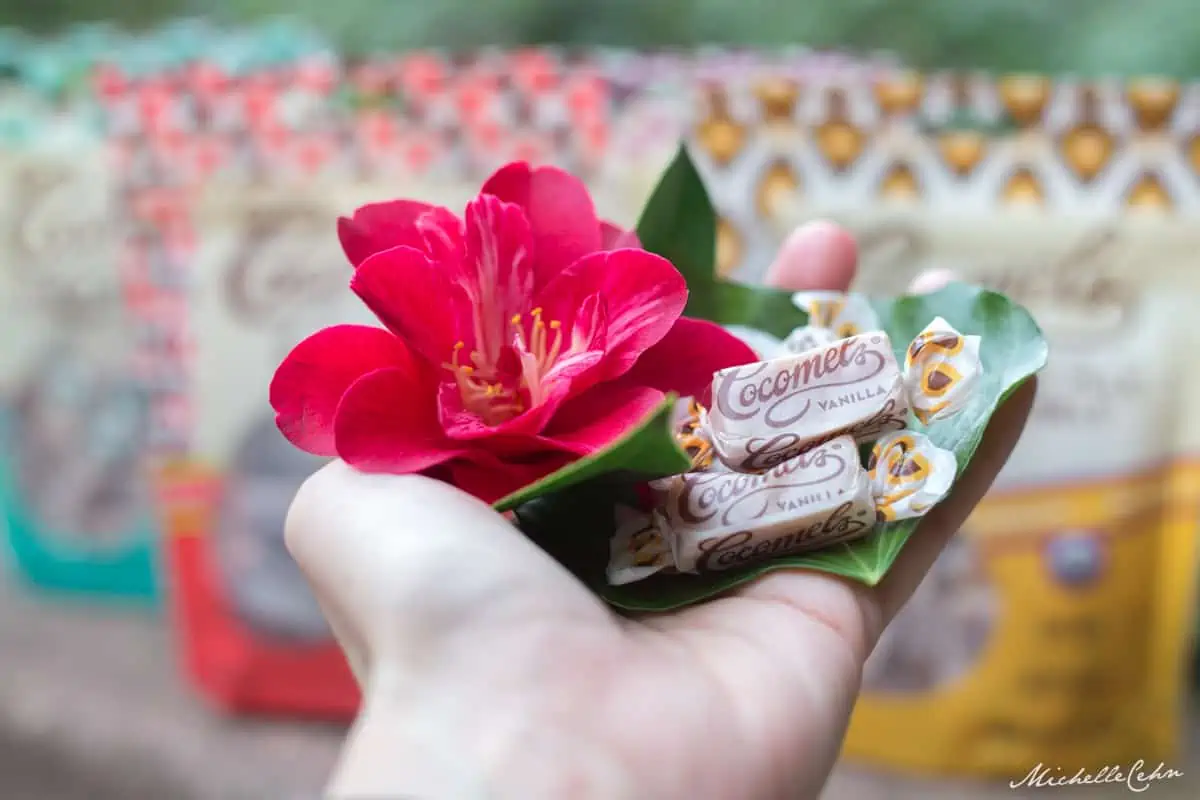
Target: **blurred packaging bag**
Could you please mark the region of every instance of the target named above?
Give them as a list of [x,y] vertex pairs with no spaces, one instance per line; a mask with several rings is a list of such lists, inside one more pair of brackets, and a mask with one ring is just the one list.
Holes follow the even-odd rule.
[[[337,63],[307,59],[291,67],[224,75],[219,83],[165,91],[154,85],[131,88],[132,93],[161,92],[158,112],[142,121],[150,141],[130,147],[130,213],[139,220],[148,284],[138,305],[152,374],[158,485],[168,528],[167,569],[178,636],[188,676],[213,702],[231,711],[348,718],[357,711],[359,691],[304,578],[284,546],[283,527],[288,508],[301,483],[325,462],[295,449],[277,431],[267,391],[275,368],[293,346],[320,328],[344,322],[379,324],[348,287],[353,271],[338,243],[337,218],[370,201],[410,196],[460,207],[475,190],[439,171],[437,181],[418,182],[407,157],[384,162],[385,153],[365,147],[363,118],[373,110],[351,103],[335,112],[331,99],[340,85]],[[130,126],[130,141],[138,138],[137,123]]]
[[[134,372],[133,328],[123,310],[119,277],[121,235],[113,177],[105,142],[76,87],[52,80],[61,61],[48,45],[29,45],[16,67],[22,78],[0,88],[0,310],[5,344],[0,349],[0,383],[3,436],[0,452],[0,503],[17,569],[35,585],[51,589],[147,599],[154,596],[155,531],[143,466],[148,403]],[[35,78],[52,85],[43,91],[33,90]]]
[[[292,130],[324,120],[333,66],[325,53],[264,67],[252,40],[218,39],[208,61],[190,60],[173,71],[147,76],[115,68],[107,72],[106,110],[110,131],[123,156],[123,181],[137,269],[127,272],[127,298],[141,332],[139,353],[151,399],[154,474],[165,527],[165,575],[185,674],[211,702],[228,710],[349,719],[357,709],[358,689],[304,579],[285,549],[282,524],[295,490],[323,461],[292,448],[276,430],[266,390],[277,361],[306,334],[355,310],[346,287],[350,272],[338,249],[335,229],[341,186],[306,182],[302,168],[288,174],[266,156],[274,153],[290,164],[301,161],[289,147],[300,141],[316,152],[326,138],[292,136]],[[272,153],[252,145],[273,141]]]
[[[1200,159],[1197,90],[1165,82],[1070,84],[1042,79],[896,75],[817,86],[782,82],[787,91],[711,92],[701,101],[694,145],[722,216],[742,242],[777,244],[791,228],[809,218],[832,218],[854,231],[861,245],[861,291],[899,294],[925,268],[950,268],[969,280],[1002,290],[1029,307],[1048,335],[1052,350],[1028,427],[1008,467],[879,644],[869,663],[844,752],[849,760],[905,772],[1021,779],[1040,763],[1075,769],[1178,759],[1194,620],[1197,524],[1200,520],[1200,428],[1188,404],[1200,391],[1192,361],[1200,343],[1200,321],[1192,307],[1200,293]],[[734,253],[725,268],[739,277],[759,279],[770,257],[747,246]],[[713,130],[741,130],[734,140]]]
[[169,528],[168,565],[188,673],[211,698],[228,709],[348,717],[357,709],[358,691],[304,578],[284,547],[283,525],[288,507],[302,482],[325,462],[293,448],[277,431],[267,389],[275,367],[296,343],[321,327],[342,322],[371,322],[369,315],[347,288],[351,270],[338,248],[335,219],[354,205],[346,197],[346,186],[316,180],[238,182],[215,179],[205,187],[193,212],[196,238],[186,310],[192,343],[189,359],[190,439],[186,460],[168,462],[160,475]]
[[[825,118],[821,99],[828,86],[871,84],[877,77],[896,70],[896,59],[883,55],[863,58],[837,52],[799,50],[757,53],[702,50],[690,53],[639,54],[616,52],[602,63],[611,94],[612,117],[608,145],[594,181],[594,192],[605,216],[631,227],[683,139],[689,143],[693,158],[713,184],[712,200],[718,212],[717,269],[723,277],[745,281],[760,280],[780,241],[772,220],[774,204],[797,190],[797,175],[781,156],[759,164],[760,154],[770,150],[795,153],[797,143],[819,133],[814,127]],[[742,163],[753,161],[753,170],[742,169]]]
[[[189,382],[191,429],[187,460],[167,465],[161,476],[170,529],[169,561],[188,672],[207,693],[228,709],[348,717],[357,709],[358,691],[305,580],[286,549],[282,533],[286,513],[300,484],[325,462],[293,447],[278,433],[267,395],[273,371],[293,346],[318,329],[338,323],[379,324],[348,286],[353,271],[339,247],[335,219],[367,201],[389,199],[394,187],[371,187],[335,173],[236,181],[214,178],[205,186],[194,212],[196,243],[186,312],[192,341]],[[434,200],[437,194],[414,188]]]

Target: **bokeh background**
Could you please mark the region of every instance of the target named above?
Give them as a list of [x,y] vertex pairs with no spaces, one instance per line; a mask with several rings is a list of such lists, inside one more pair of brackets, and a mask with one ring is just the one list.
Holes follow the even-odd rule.
[[[1051,162],[1058,144],[1099,165],[1085,214],[1065,215],[1014,166],[1004,196],[1034,200],[1035,215],[978,212],[952,236],[937,238],[948,208],[931,206],[917,214],[938,256],[1041,305],[1065,366],[1044,380],[1042,414],[1020,469],[1041,476],[1026,494],[998,499],[945,555],[867,671],[869,701],[853,736],[861,763],[840,768],[827,794],[832,800],[889,798],[1118,797],[1127,786],[1012,791],[1002,776],[1020,779],[1008,750],[972,744],[991,736],[1068,771],[1127,757],[1166,762],[1186,774],[1151,786],[1150,796],[1185,798],[1200,795],[1197,718],[1182,676],[1192,668],[1197,477],[1184,374],[1200,332],[1177,322],[1197,293],[1198,198],[1200,18],[1187,0],[834,0],[798,3],[769,0],[66,0],[0,0],[0,28],[53,38],[93,22],[137,34],[188,17],[234,32],[284,18],[336,59],[393,61],[429,47],[464,52],[546,45],[690,51],[712,45],[770,49],[799,46],[927,72],[963,70],[1050,76],[1072,87],[1147,77],[1136,94],[1145,109],[1169,106],[1170,129],[1085,116],[1055,131],[969,124],[930,145],[956,154],[1030,149]],[[75,799],[317,797],[336,756],[356,694],[321,619],[279,544],[280,508],[314,464],[283,445],[269,424],[253,423],[240,447],[227,447],[223,482],[191,462],[159,469],[153,482],[134,479],[129,446],[149,439],[137,400],[53,355],[32,391],[5,402],[0,503],[86,516],[90,546],[83,556],[28,545],[39,536],[23,513],[5,512],[14,558],[0,584],[0,798]],[[105,563],[105,538],[138,522],[74,508],[71,492],[52,491],[75,480],[93,485],[96,508],[154,505],[152,547]],[[175,244],[197,245],[170,214],[176,190],[150,169],[135,189],[159,231],[129,230],[134,244],[169,261]],[[762,196],[730,189],[719,204],[730,219],[759,199],[793,222],[822,211],[819,187],[808,196],[814,205],[771,205],[797,188],[795,174],[769,164]],[[733,121],[709,95],[706,121],[691,131],[721,194],[721,148],[742,143],[755,122]],[[320,212],[289,223],[295,254],[326,254],[333,243]],[[1074,274],[1061,265],[1097,230],[1113,227],[1136,245],[1087,251],[1098,266]],[[54,318],[81,331],[58,343],[98,364],[106,346],[72,306]],[[1018,239],[1053,268],[1041,276],[1035,264],[1015,278],[985,259]],[[836,120],[798,135],[857,149],[867,128]],[[199,348],[219,356],[239,350],[238,330],[217,323]],[[837,211],[865,231],[884,217],[873,201],[855,200]],[[1104,468],[1062,489],[1051,451],[1082,453],[1059,472]],[[22,323],[9,302],[0,329],[14,351]],[[120,139],[125,156],[150,148],[149,135],[133,129]],[[1117,426],[1117,443],[1092,458],[1090,437]],[[640,175],[606,197],[610,203],[648,188]],[[107,481],[62,468],[72,461],[100,464]],[[971,683],[979,663],[1014,680]],[[1183,342],[1171,357],[1141,355],[1161,341]],[[1014,566],[1006,547],[1032,541],[1028,561]],[[253,576],[214,587],[209,561],[228,574]],[[0,194],[19,206],[27,194],[23,184],[9,183]],[[16,463],[37,462],[40,478],[24,485]],[[1138,367],[1125,382],[1113,376],[1114,358]],[[900,273],[885,277],[878,252],[877,285],[894,291]],[[1140,417],[1122,404],[1133,395],[1151,410]],[[916,184],[902,171],[891,174],[902,194]],[[273,352],[278,343],[256,341],[246,352]],[[200,232],[199,248],[228,245]],[[416,182],[456,198],[459,188]],[[1137,457],[1108,459],[1108,450],[1125,448]],[[1028,537],[1008,535],[1017,519]],[[1025,98],[1044,84],[1029,78]]]
[[82,20],[107,20],[126,27],[145,27],[181,15],[200,15],[218,22],[245,23],[285,13],[307,21],[351,53],[429,46],[468,47],[549,43],[624,45],[634,47],[691,46],[707,43],[886,49],[918,68],[952,67],[1090,74],[1162,74],[1188,78],[1200,70],[1200,57],[1195,46],[1200,27],[1187,0],[1147,0],[1134,6],[1120,0],[974,0],[968,4],[946,0],[833,0],[780,4],[765,0],[660,0],[651,4],[630,0],[508,0],[492,3],[353,0],[331,4],[313,0],[157,0],[46,0],[36,3],[2,0],[0,21],[38,31],[52,31]]

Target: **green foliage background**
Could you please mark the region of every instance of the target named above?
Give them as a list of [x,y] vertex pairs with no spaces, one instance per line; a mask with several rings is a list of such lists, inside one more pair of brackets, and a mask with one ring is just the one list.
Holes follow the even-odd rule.
[[1111,74],[1153,73],[1187,77],[1200,73],[1200,17],[1192,0],[808,0],[440,0],[0,0],[0,23],[44,31],[57,29],[76,21],[108,20],[132,27],[145,27],[177,15],[202,15],[216,20],[242,22],[288,13],[318,27],[347,50],[355,52],[434,45],[469,47],[478,45],[557,42],[637,46],[692,45],[699,43],[800,44],[889,51],[919,67],[967,66],[990,69]]

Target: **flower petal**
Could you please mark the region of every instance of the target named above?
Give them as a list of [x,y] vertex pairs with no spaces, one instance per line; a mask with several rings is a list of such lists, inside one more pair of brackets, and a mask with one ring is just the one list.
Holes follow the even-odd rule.
[[578,178],[556,167],[544,166],[533,168],[526,162],[515,162],[502,167],[484,183],[481,192],[521,206],[530,224],[534,243],[533,257],[537,286],[543,286],[560,271],[580,258],[601,248],[601,233],[593,202],[584,184]]
[[502,349],[509,342],[512,318],[529,310],[533,295],[534,277],[531,254],[533,243],[529,223],[520,207],[489,195],[480,195],[468,204],[465,215],[466,259],[459,273],[451,278],[463,286],[470,300],[473,313],[473,327],[472,348],[482,354],[488,364],[497,364]]
[[337,455],[349,464],[363,471],[402,474],[418,472],[442,463],[458,455],[462,451],[446,439],[438,423],[434,401],[434,387],[426,381],[418,370],[411,368],[385,368],[368,373],[353,383],[345,393],[336,411],[334,426]]
[[402,246],[377,253],[360,264],[349,284],[351,288],[386,326],[434,366],[449,360],[462,329],[469,329],[471,316],[470,306],[460,286],[453,283],[443,269],[414,248]]
[[601,384],[563,404],[544,432],[543,437],[555,446],[579,455],[586,455],[611,444],[645,419],[647,415],[664,401],[664,392],[646,386]]
[[600,220],[601,238],[601,250],[629,249],[641,249],[640,241],[635,230],[626,230],[609,221]]
[[548,317],[570,319],[571,310],[583,307],[585,298],[594,294],[603,298],[607,314],[606,358],[600,379],[608,379],[621,375],[628,370],[645,350],[660,341],[679,317],[687,301],[687,289],[685,279],[666,259],[643,250],[625,249],[588,255],[567,268],[539,294],[537,304],[545,308]]
[[707,406],[714,372],[729,367],[750,363],[759,360],[753,349],[739,338],[715,323],[680,316],[662,341],[644,352],[633,367],[622,377],[621,382],[651,387],[667,392],[674,392],[683,397],[693,396]]
[[363,375],[382,368],[408,364],[412,357],[402,340],[384,329],[357,325],[338,325],[320,330],[297,344],[278,367],[270,384],[269,395],[279,429],[290,442],[299,448],[315,455],[332,456],[336,454],[334,442],[334,420],[337,407],[347,389]]
[[571,455],[557,452],[547,452],[529,456],[521,463],[502,460],[488,451],[473,450],[448,464],[451,482],[460,489],[488,503],[492,503],[556,471],[574,460]]
[[463,221],[445,207],[431,207],[415,221],[416,226],[424,241],[424,248],[431,261],[451,263],[457,265],[466,258],[466,246]]
[[356,267],[375,253],[402,245],[422,248],[423,238],[416,226],[417,219],[432,208],[429,204],[408,200],[395,200],[365,205],[357,209],[352,216],[339,218],[337,225],[339,240],[348,259]]
[[[564,393],[579,393],[602,378],[597,368],[606,359],[608,326],[606,302],[599,294],[592,294],[573,304],[569,308],[553,304],[547,307],[550,321],[562,321],[561,327],[562,339],[559,354],[540,377],[536,368],[526,372],[526,383],[537,385],[538,391],[530,397],[536,403],[542,402],[542,397],[560,391]],[[521,353],[523,365],[531,357],[528,352]]]

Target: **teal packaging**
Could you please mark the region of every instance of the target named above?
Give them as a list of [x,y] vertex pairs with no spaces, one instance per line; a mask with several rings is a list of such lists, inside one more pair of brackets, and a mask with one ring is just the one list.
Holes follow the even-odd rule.
[[148,408],[133,369],[134,344],[123,306],[119,267],[123,248],[110,162],[92,117],[15,81],[0,85],[0,315],[4,338],[0,353],[0,513],[14,570],[31,585],[50,590],[151,602],[157,596],[155,515],[142,458],[149,424]]

